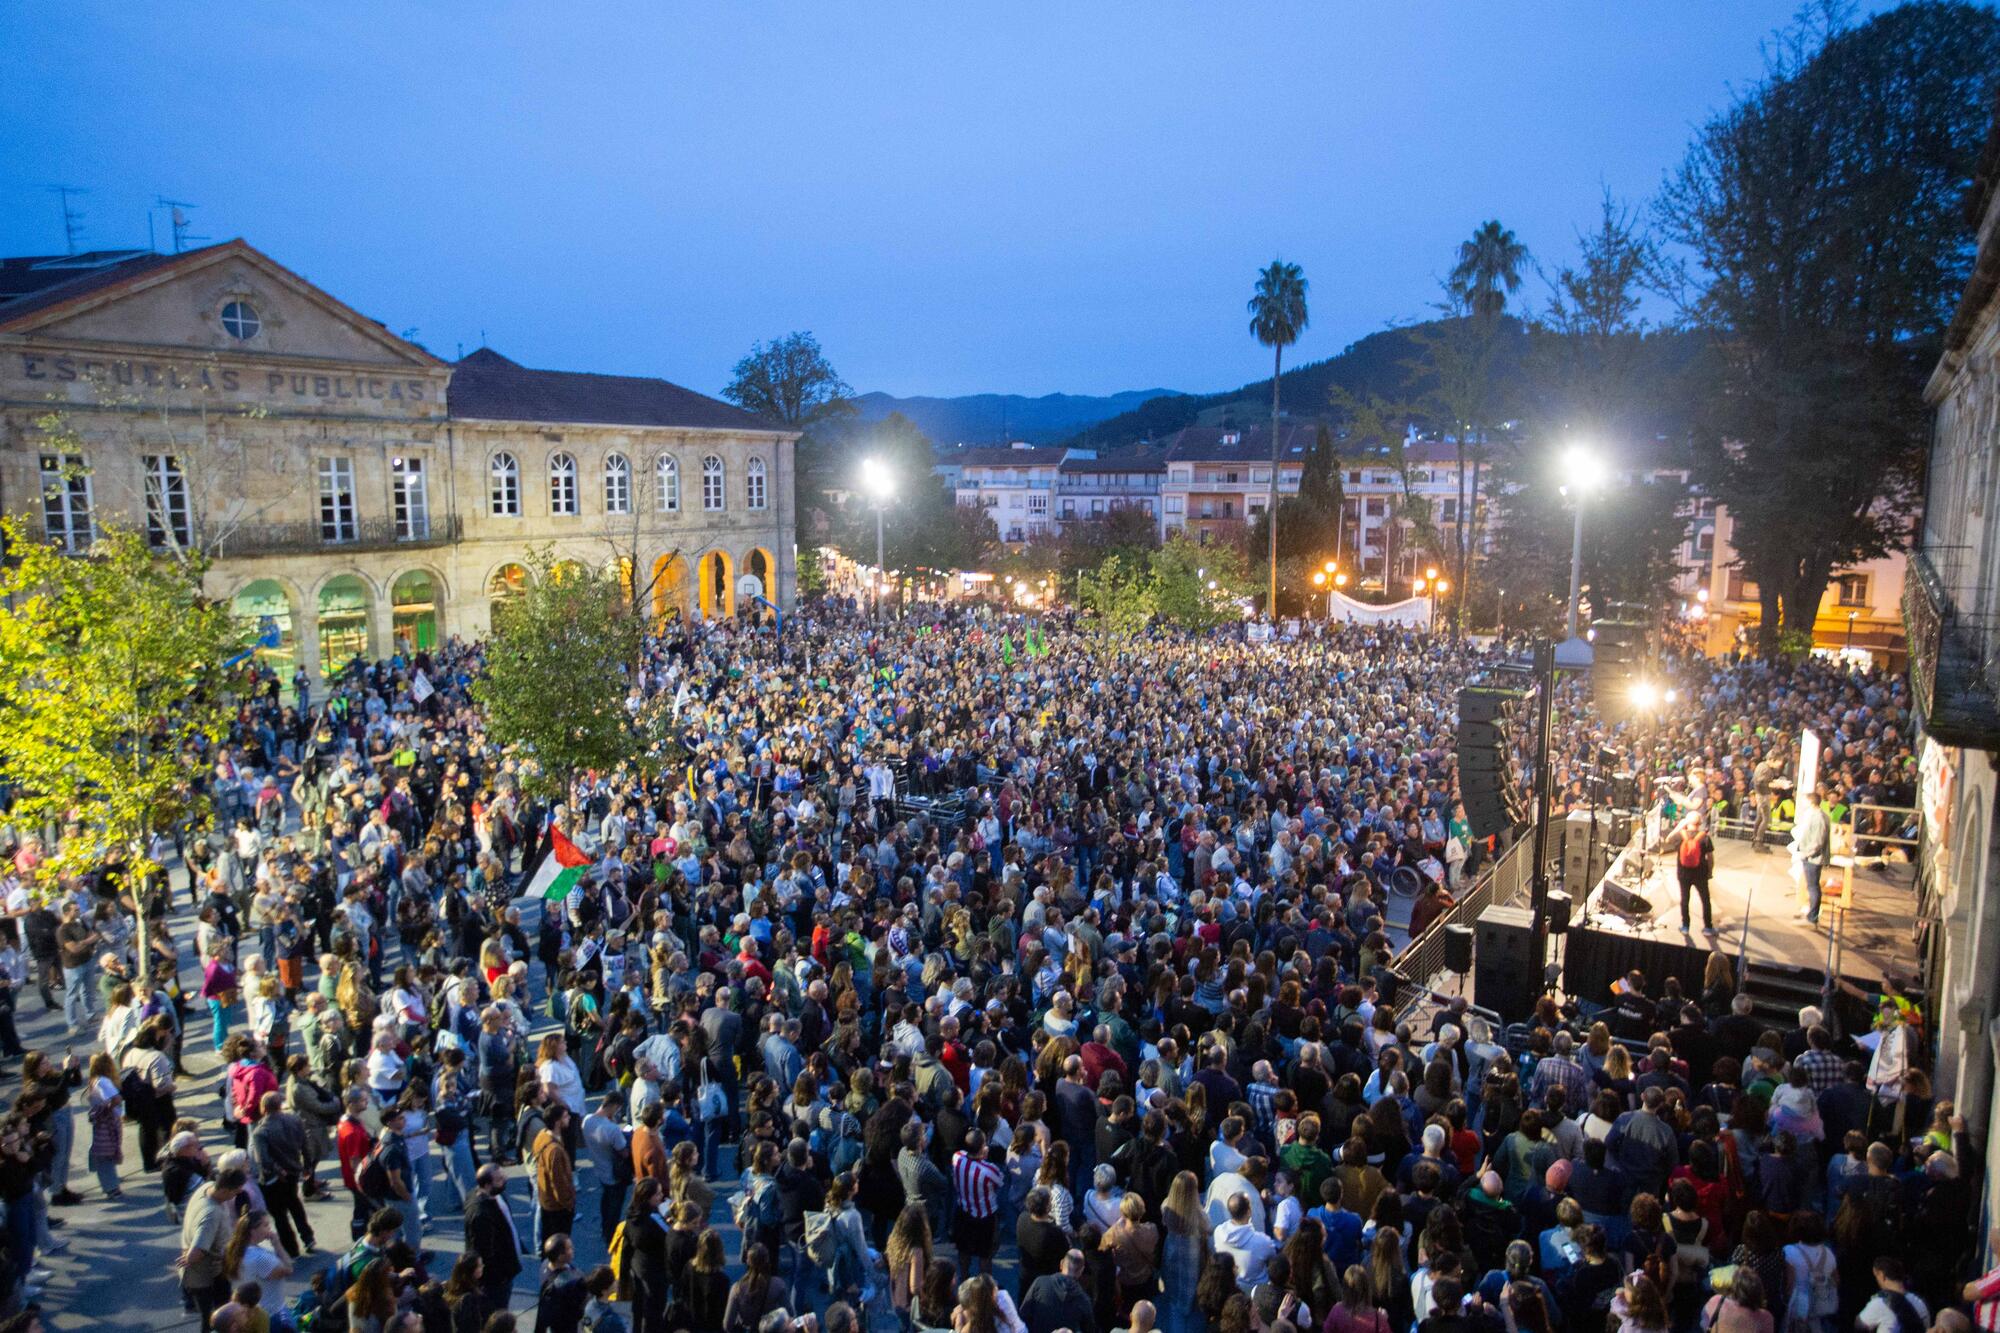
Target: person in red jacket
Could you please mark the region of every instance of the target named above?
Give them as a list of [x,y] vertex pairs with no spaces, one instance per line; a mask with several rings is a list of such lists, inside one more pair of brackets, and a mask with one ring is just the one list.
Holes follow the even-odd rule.
[[358,1241],[366,1232],[370,1211],[370,1204],[359,1183],[357,1171],[374,1147],[374,1138],[361,1118],[367,1109],[368,1100],[366,1092],[358,1087],[349,1090],[344,1099],[344,1113],[337,1124],[336,1147],[343,1182],[353,1198],[352,1237]]
[[1079,1054],[1083,1063],[1084,1081],[1095,1093],[1103,1072],[1110,1071],[1118,1074],[1121,1086],[1130,1087],[1131,1077],[1124,1060],[1110,1044],[1111,1034],[1108,1025],[1098,1024],[1094,1030],[1091,1040],[1081,1047]]

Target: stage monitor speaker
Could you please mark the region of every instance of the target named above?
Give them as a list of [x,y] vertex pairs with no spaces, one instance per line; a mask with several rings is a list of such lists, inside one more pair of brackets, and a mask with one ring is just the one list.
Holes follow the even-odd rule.
[[1634,774],[1628,771],[1621,771],[1613,774],[1611,778],[1611,803],[1616,807],[1629,810],[1638,804],[1638,783]]
[[1474,930],[1469,926],[1455,924],[1446,926],[1444,933],[1445,970],[1462,975],[1472,970],[1474,961]]
[[1573,899],[1570,893],[1560,890],[1552,890],[1546,896],[1547,930],[1551,936],[1563,935],[1569,930],[1573,914]]
[[1541,962],[1532,957],[1533,933],[1531,912],[1526,908],[1488,907],[1477,920],[1474,977],[1476,1003],[1499,1013],[1510,1022],[1525,1019],[1534,1006],[1542,973]]
[[1642,919],[1651,916],[1654,910],[1651,903],[1641,894],[1615,881],[1606,881],[1601,902],[1610,911],[1629,918]]
[[1608,811],[1584,809],[1570,812],[1565,823],[1563,850],[1564,883],[1573,895],[1586,894],[1605,874],[1616,850],[1613,840],[1613,822]]
[[1632,839],[1634,830],[1634,817],[1629,811],[1619,810],[1613,813],[1611,832],[1611,844],[1614,849],[1622,849],[1629,845]]

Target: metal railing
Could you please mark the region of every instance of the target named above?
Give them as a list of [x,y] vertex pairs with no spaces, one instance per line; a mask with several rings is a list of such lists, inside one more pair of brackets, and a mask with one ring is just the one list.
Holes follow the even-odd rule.
[[1445,927],[1452,925],[1471,925],[1489,906],[1508,903],[1527,886],[1532,858],[1532,838],[1524,836],[1476,874],[1471,888],[1456,898],[1453,906],[1438,916],[1421,935],[1413,938],[1393,957],[1393,970],[1417,986],[1425,986],[1445,968]]
[[217,543],[217,554],[224,558],[297,554],[316,554],[341,550],[371,551],[404,548],[423,548],[452,544],[460,539],[462,526],[458,515],[434,514],[420,526],[407,525],[389,517],[360,520],[337,537],[330,537],[320,521],[246,524],[230,532]]

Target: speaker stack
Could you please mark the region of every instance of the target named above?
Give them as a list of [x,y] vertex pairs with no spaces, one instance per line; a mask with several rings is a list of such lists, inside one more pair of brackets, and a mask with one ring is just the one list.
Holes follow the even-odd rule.
[[1533,917],[1529,909],[1494,906],[1483,912],[1476,923],[1476,946],[1474,962],[1475,1002],[1482,1007],[1495,1010],[1510,1022],[1526,1019],[1539,995],[1543,971],[1541,962],[1533,958]]
[[1609,811],[1583,809],[1569,812],[1563,828],[1563,864],[1565,885],[1574,894],[1586,895],[1605,874],[1618,849],[1614,839],[1614,819]]
[[1470,831],[1479,839],[1514,830],[1528,819],[1530,808],[1528,786],[1516,757],[1529,723],[1529,691],[1485,686],[1467,686],[1458,694],[1457,768],[1460,793]]

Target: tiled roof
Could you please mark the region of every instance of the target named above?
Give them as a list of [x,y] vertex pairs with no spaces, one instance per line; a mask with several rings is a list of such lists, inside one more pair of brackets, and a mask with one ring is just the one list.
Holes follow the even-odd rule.
[[1161,472],[1165,468],[1165,452],[1159,449],[1137,447],[1100,453],[1095,457],[1072,457],[1063,462],[1061,469],[1064,473],[1080,474],[1105,473]]
[[167,266],[183,262],[216,247],[205,247],[175,255],[158,254],[147,251],[95,251],[76,255],[12,257],[0,259],[0,328],[18,319]]
[[447,393],[449,411],[454,418],[704,429],[776,431],[784,427],[723,402],[660,379],[526,368],[490,349],[483,348],[454,363]]
[[938,464],[951,466],[1048,467],[1058,466],[1063,462],[1066,450],[1059,447],[1017,449],[1009,447],[994,446],[945,450],[937,454]]
[[[1270,426],[1266,424],[1229,432],[1213,427],[1186,427],[1165,440],[1165,457],[1172,461],[1217,462],[1269,462],[1271,457]],[[1280,441],[1284,461],[1300,461],[1314,447],[1318,425],[1280,424]],[[1224,443],[1225,434],[1238,435],[1235,443]]]

